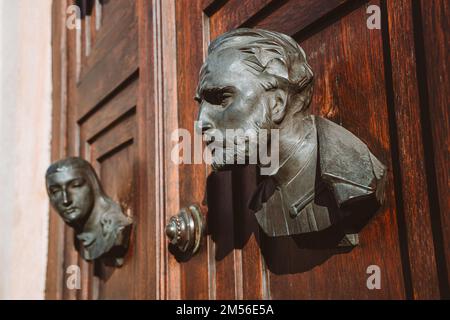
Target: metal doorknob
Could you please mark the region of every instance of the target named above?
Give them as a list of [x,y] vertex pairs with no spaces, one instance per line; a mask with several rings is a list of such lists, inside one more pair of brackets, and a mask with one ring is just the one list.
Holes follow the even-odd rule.
[[165,229],[166,234],[169,239],[170,243],[178,247],[179,250],[184,253],[189,251],[192,255],[198,251],[204,231],[204,220],[201,211],[197,205],[192,205],[187,208],[182,208],[178,214],[171,217]]

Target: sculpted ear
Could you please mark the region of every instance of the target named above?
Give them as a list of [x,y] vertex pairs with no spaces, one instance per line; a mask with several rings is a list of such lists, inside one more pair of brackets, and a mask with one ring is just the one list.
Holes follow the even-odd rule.
[[[283,89],[279,89],[269,91],[270,97],[270,106],[272,117],[272,121],[277,124],[282,121],[286,113],[287,94]],[[286,65],[280,58],[275,58],[270,60],[267,64],[265,68],[264,73],[281,78],[288,80],[288,71]]]
[[283,61],[278,58],[273,58],[275,59],[270,60],[265,67],[264,72],[271,75],[275,75],[284,79],[288,80],[289,77],[288,72],[286,65]]
[[286,113],[287,95],[287,94],[284,90],[280,89],[276,89],[276,90],[270,92],[271,95],[270,100],[270,105],[272,117],[272,121],[277,124],[281,123],[282,119],[283,120]]

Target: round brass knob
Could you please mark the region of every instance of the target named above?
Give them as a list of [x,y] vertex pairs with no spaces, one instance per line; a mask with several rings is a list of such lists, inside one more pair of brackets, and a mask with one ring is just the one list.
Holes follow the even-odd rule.
[[192,205],[187,208],[182,208],[178,214],[170,218],[168,224],[166,225],[165,232],[171,244],[176,245],[181,252],[190,252],[192,255],[198,251],[204,231],[204,224],[202,215],[200,210],[197,205]]
[[177,227],[175,221],[171,220],[170,220],[166,227],[166,234],[171,242],[175,239],[177,231]]

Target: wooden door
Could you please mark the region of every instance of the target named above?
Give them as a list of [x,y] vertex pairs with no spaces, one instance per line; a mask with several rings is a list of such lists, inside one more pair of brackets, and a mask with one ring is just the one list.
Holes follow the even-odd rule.
[[[448,82],[441,79],[449,76],[446,61],[449,7],[444,0],[422,1],[286,0],[56,0],[53,4],[53,124],[52,159],[56,160],[68,156],[81,156],[93,164],[107,192],[135,221],[130,248],[122,268],[111,268],[82,260],[73,247],[73,231],[65,226],[55,212],[51,213],[46,297],[56,299],[400,299],[408,298],[423,299],[449,297],[450,238],[448,212]],[[359,136],[388,168],[385,204],[359,235],[360,244],[352,250],[314,249],[300,246],[291,238],[268,238],[260,229],[247,203],[259,179],[256,168],[248,167],[215,174],[204,164],[176,165],[170,160],[173,129],[182,128],[192,131],[199,110],[194,98],[199,71],[205,57],[208,43],[220,34],[237,27],[256,27],[283,32],[297,40],[305,50],[316,78],[312,106],[313,113],[335,121]],[[199,252],[190,259],[181,259],[170,252],[164,233],[165,223],[181,208],[194,203],[200,204],[207,220],[208,231]],[[81,288],[73,291],[66,286],[66,270],[70,265],[80,266]],[[381,290],[369,290],[366,285],[369,265],[379,265],[381,273]],[[369,29],[367,8],[373,4],[382,10],[381,29]],[[71,4],[81,8],[81,29],[68,28],[66,24]]]
[[[53,127],[54,136],[52,157],[56,160],[65,156],[79,156],[89,161],[96,171],[106,191],[135,222],[129,251],[121,268],[107,267],[99,263],[87,263],[74,250],[72,229],[62,225],[55,213],[51,213],[51,226],[47,291],[47,297],[70,299],[131,299],[135,298],[152,299],[157,298],[157,251],[158,191],[160,186],[155,184],[156,164],[154,160],[157,147],[156,134],[157,123],[153,97],[153,73],[151,47],[151,10],[148,2],[131,0],[59,1],[53,3],[53,21],[54,81],[57,86],[54,92],[55,101]],[[65,284],[66,270],[71,265],[80,266],[81,290],[71,290]],[[80,9],[81,28],[71,28],[67,26],[67,20]]]
[[[430,197],[433,181],[427,181],[427,161],[423,143],[422,128],[427,123],[419,103],[419,85],[416,62],[417,49],[414,43],[421,22],[417,16],[421,6],[426,10],[449,10],[442,2],[436,1],[432,5],[427,2],[393,1],[298,0],[282,1],[257,0],[201,1],[177,0],[177,66],[180,127],[192,129],[198,108],[192,98],[209,42],[224,32],[240,27],[255,27],[278,31],[292,36],[304,48],[315,76],[314,94],[311,107],[313,112],[340,124],[360,137],[388,168],[386,203],[360,234],[360,244],[349,252],[331,248],[322,250],[303,248],[291,238],[283,239],[269,238],[259,228],[247,204],[258,180],[256,170],[250,167],[213,175],[199,165],[180,167],[180,205],[187,205],[193,202],[201,202],[207,189],[209,235],[202,251],[190,261],[181,265],[182,298],[209,299],[380,299],[435,298],[449,294],[442,243],[433,242],[442,229],[436,222],[440,212],[432,205]],[[379,266],[382,274],[381,290],[368,290],[366,269],[371,265]],[[367,8],[374,5],[381,10],[382,30],[367,28]],[[444,113],[444,121],[441,128],[448,131],[448,114]]]

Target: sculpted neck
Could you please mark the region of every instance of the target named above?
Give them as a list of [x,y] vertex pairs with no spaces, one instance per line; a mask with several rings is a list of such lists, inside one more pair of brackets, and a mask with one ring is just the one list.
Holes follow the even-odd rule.
[[309,114],[299,114],[284,120],[288,123],[283,123],[283,127],[279,128],[279,166],[274,171],[273,177],[279,185],[289,182],[298,172],[302,168],[304,163],[308,160],[312,150],[316,143],[315,136],[314,138],[315,130],[314,117]]
[[101,197],[97,197],[94,206],[91,213],[88,218],[79,231],[81,233],[90,233],[94,232],[95,233],[99,231],[97,230],[101,225],[100,223],[101,217],[101,213],[108,211],[109,207],[109,204]]

